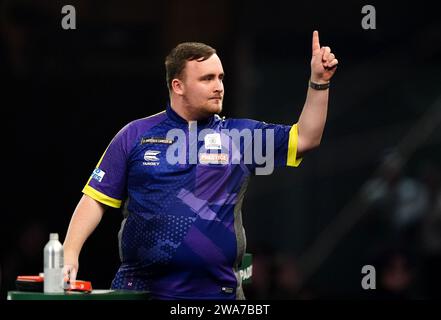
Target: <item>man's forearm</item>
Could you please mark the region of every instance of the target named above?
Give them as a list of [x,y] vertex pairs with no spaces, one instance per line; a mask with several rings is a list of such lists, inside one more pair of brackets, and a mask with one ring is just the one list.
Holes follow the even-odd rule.
[[329,89],[323,90],[316,90],[308,87],[307,95],[305,103],[298,122],[298,133],[301,138],[301,143],[304,145],[299,147],[304,149],[303,152],[313,148],[320,144],[326,121],[328,105]]
[[85,241],[95,229],[101,220],[102,217],[105,210],[105,206],[99,203],[88,196],[84,195],[79,202],[72,216],[67,233],[64,243],[65,256],[73,256],[77,258]]
[[329,93],[329,89],[321,90],[321,85],[329,83],[335,72],[338,64],[338,61],[335,56],[331,51],[330,47],[325,46],[323,47],[320,46],[318,31],[313,31],[312,47],[311,70],[311,76],[310,80],[314,83],[320,84],[314,88],[308,87],[307,97],[297,125],[298,131],[298,136],[297,153],[301,154],[316,147],[320,144],[323,133],[327,115]]

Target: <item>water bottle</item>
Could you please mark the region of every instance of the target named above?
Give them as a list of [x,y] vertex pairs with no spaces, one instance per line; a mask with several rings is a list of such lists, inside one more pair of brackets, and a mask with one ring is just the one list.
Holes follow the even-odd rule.
[[49,242],[45,245],[44,250],[44,293],[64,293],[64,278],[63,274],[64,258],[64,252],[62,244],[59,242],[59,238],[57,233],[51,233]]

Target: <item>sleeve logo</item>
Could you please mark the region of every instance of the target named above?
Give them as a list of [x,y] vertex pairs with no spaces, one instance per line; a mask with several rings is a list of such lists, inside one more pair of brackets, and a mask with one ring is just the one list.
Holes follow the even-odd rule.
[[96,168],[93,172],[91,178],[97,180],[99,182],[101,182],[105,174],[106,173],[102,170],[98,168]]

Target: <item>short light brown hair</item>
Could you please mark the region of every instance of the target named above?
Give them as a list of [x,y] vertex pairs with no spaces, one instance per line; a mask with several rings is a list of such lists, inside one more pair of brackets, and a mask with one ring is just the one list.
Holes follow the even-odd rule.
[[203,43],[193,42],[185,42],[178,45],[173,49],[171,51],[165,60],[166,76],[167,85],[169,90],[171,91],[171,84],[173,79],[181,77],[187,61],[197,60],[202,61],[209,59],[212,55],[216,53],[215,49]]

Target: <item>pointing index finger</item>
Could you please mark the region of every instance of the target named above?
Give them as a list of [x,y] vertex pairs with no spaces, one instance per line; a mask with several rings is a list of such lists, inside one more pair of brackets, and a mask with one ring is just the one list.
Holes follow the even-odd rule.
[[313,30],[312,47],[312,54],[314,55],[319,53],[320,51],[319,35],[317,30],[315,30],[314,32]]

